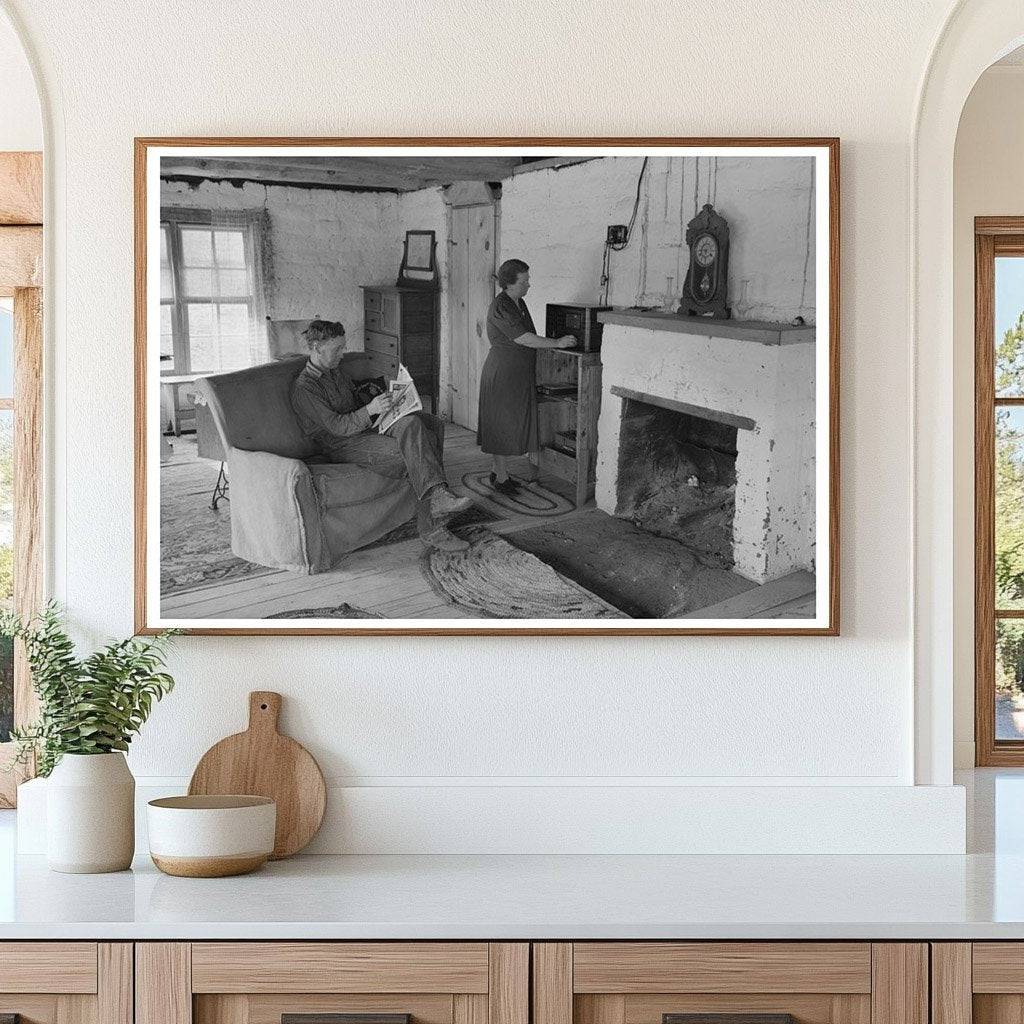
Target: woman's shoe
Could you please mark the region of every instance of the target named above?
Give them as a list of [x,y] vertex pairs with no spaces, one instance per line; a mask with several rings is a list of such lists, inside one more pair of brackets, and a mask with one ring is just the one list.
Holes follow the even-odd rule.
[[489,482],[492,489],[499,493],[507,495],[514,495],[518,493],[519,489],[516,483],[510,477],[503,481],[498,481],[495,473],[490,472]]

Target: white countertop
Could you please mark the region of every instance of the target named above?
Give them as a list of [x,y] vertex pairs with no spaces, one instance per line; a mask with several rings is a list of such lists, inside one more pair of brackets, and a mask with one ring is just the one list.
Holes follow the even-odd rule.
[[230,879],[188,880],[161,875],[147,858],[138,857],[133,871],[107,875],[60,875],[49,871],[42,856],[15,857],[13,812],[0,812],[0,938],[167,939],[752,939],[1024,939],[1024,772],[974,772],[964,779],[969,791],[971,853],[961,856],[311,856],[270,864],[254,875]]
[[273,864],[250,876],[217,880],[187,880],[164,876],[142,860],[132,872],[97,876],[60,875],[48,871],[41,857],[20,858],[0,882],[0,938],[189,939],[701,939],[870,938],[887,939],[1024,938],[1024,856],[973,855],[876,857],[532,856],[399,856],[301,857]]

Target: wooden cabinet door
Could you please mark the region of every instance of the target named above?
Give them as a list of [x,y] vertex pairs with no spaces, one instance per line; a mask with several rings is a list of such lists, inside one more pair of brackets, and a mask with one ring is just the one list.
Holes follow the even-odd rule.
[[668,1014],[734,1014],[737,1024],[755,1024],[764,1015],[791,1015],[797,1024],[928,1024],[928,952],[926,944],[816,943],[612,942],[604,943],[538,943],[533,946],[533,1024],[662,1024]]
[[0,1015],[18,1015],[23,1024],[132,1024],[133,955],[131,943],[59,942],[0,942]]
[[932,1022],[936,1024],[1000,1024],[1020,1021],[1024,1015],[1024,942],[932,943]]
[[529,946],[524,943],[460,943],[426,942],[381,943],[259,942],[217,942],[213,943],[139,943],[136,948],[136,1024],[281,1024],[283,1015],[296,1024],[328,1014],[377,1015],[409,1015],[410,1024],[528,1024],[529,988]]

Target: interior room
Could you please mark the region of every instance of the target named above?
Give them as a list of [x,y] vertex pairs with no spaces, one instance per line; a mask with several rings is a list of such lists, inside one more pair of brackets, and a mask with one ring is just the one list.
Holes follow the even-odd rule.
[[1018,0],[739,4],[557,5],[248,3],[198,5],[0,0],[0,1024],[1014,1024],[1024,1012],[1024,200],[1024,13]]
[[[809,157],[714,154],[686,156],[249,156],[200,152],[160,157],[160,541],[160,616],[166,620],[522,618],[814,620],[816,614],[815,333],[815,163]],[[366,378],[409,369],[425,410],[443,419],[445,477],[453,492],[473,502],[450,526],[471,547],[465,555],[424,554],[411,519],[392,527],[386,509],[366,509],[367,528],[318,565],[300,567],[270,544],[240,542],[273,482],[246,490],[246,472],[221,436],[267,398],[254,392],[228,405],[207,394],[222,374],[310,356],[305,328],[315,319],[344,324],[348,355],[363,351]],[[511,485],[494,480],[483,415],[494,402],[486,391],[491,307],[501,264],[528,256],[531,308],[549,337],[563,337],[571,318],[586,318],[590,334],[568,350],[545,348],[535,356],[537,446],[510,457]],[[704,347],[646,329],[676,326],[689,253],[687,225],[712,203],[729,216],[729,267],[736,284],[728,335]],[[427,270],[409,270],[406,237],[428,239]],[[626,241],[609,244],[607,232],[620,221]],[[280,530],[289,520],[284,508],[269,512]],[[658,369],[658,384],[638,350]],[[636,326],[645,334],[617,339]]]

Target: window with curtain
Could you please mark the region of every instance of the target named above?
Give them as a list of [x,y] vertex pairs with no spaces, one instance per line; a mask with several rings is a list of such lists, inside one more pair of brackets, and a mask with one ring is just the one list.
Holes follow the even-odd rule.
[[262,217],[248,213],[163,209],[160,244],[161,311],[161,373],[167,375],[203,375],[243,368],[267,360],[262,294]]

